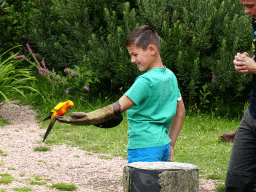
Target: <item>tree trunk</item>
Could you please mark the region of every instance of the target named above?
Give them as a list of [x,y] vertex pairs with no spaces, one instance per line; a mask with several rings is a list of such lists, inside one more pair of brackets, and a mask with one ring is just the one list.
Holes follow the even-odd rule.
[[138,162],[134,163],[127,164],[124,168],[123,175],[123,191],[126,192],[198,192],[199,188],[199,169],[196,165],[191,164],[172,162]]

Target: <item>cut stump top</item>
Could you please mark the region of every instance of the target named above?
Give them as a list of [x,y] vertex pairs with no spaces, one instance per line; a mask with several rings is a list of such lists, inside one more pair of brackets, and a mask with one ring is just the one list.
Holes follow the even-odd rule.
[[200,169],[195,165],[187,163],[171,162],[137,162],[133,163],[130,163],[125,166],[137,168],[139,169],[154,170],[185,170]]

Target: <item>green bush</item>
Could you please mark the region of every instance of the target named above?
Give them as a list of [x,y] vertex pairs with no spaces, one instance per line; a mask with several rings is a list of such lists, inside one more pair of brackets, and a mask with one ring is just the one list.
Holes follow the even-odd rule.
[[15,95],[21,95],[26,98],[26,95],[24,94],[24,90],[27,90],[40,94],[34,87],[27,85],[32,81],[36,81],[36,79],[31,75],[31,71],[27,69],[19,68],[18,66],[21,60],[14,60],[17,55],[18,57],[18,53],[15,54],[6,59],[3,59],[3,56],[8,53],[11,49],[9,49],[9,50],[0,55],[0,101],[4,101],[4,100],[11,106],[8,98],[12,97]]
[[[135,1],[108,1],[98,0],[99,5],[90,1],[52,0],[45,1],[36,1],[36,12],[30,20],[30,40],[34,42],[40,56],[45,60],[49,67],[61,71],[65,68],[76,69],[85,68],[88,74],[96,74],[98,81],[93,80],[94,93],[117,93],[122,86],[126,90],[131,86],[135,79],[140,73],[130,61],[130,57],[125,46],[125,38],[135,27],[145,24],[153,26],[160,33],[162,46],[161,57],[164,64],[176,74],[185,104],[191,108],[195,103],[207,111],[217,109],[218,115],[227,114],[235,110],[220,106],[227,104],[231,104],[230,99],[233,103],[239,103],[236,108],[243,108],[244,101],[249,97],[251,89],[250,85],[251,75],[236,73],[232,60],[237,52],[249,51],[252,55],[251,28],[251,18],[243,13],[243,6],[239,0],[213,0],[209,1],[199,0],[182,1],[178,0],[168,1],[139,0]],[[209,102],[205,101],[201,92],[206,85],[209,92],[206,98]],[[225,110],[220,113],[219,109]]]
[[[1,9],[0,10],[0,35],[1,33],[0,40],[0,52],[2,52],[20,44],[22,44],[25,40],[23,36],[28,33],[29,27],[29,22],[28,17],[30,17],[34,12],[34,4],[33,0],[0,0]],[[15,54],[11,50],[10,54]],[[6,55],[6,59],[7,57],[9,55]]]

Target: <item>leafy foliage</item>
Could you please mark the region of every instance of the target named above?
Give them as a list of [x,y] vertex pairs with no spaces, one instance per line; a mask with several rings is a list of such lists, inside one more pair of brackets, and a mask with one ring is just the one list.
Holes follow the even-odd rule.
[[[79,86],[71,83],[78,93],[78,87],[90,82],[90,93],[107,95],[111,93],[117,93],[122,86],[126,91],[140,73],[130,61],[130,57],[125,46],[125,38],[137,26],[146,24],[155,28],[161,37],[161,57],[164,65],[172,70],[177,76],[181,92],[186,105],[190,107],[194,105],[203,106],[203,110],[215,109],[228,102],[231,98],[233,102],[239,102],[239,105],[232,105],[243,109],[244,99],[249,97],[251,88],[251,75],[237,73],[232,62],[235,54],[239,52],[247,51],[252,55],[251,28],[251,18],[243,13],[243,6],[239,0],[213,0],[209,1],[201,0],[179,0],[167,1],[139,0],[135,1],[127,0],[118,1],[100,0],[95,1],[71,0],[49,0],[41,1],[37,0],[31,1],[27,4],[23,3],[19,4],[12,1],[7,1],[12,6],[8,10],[8,14],[2,11],[2,19],[17,20],[21,25],[24,34],[29,33],[26,37],[39,60],[44,60],[50,70],[55,69],[59,75],[66,77],[62,70],[67,69],[79,71],[86,74],[79,76]],[[208,93],[206,101],[200,92],[206,84]],[[28,9],[26,15],[20,12],[14,13],[20,4],[23,10]],[[58,87],[64,91],[66,85],[62,84]],[[230,112],[227,108],[223,108],[223,114]],[[19,39],[21,32],[13,36]],[[1,29],[9,28],[5,24]],[[212,74],[216,74],[213,82]],[[16,28],[11,28],[12,33]],[[23,44],[27,43],[22,38]],[[14,43],[12,38],[9,43]],[[7,3],[3,7],[7,9]],[[23,19],[27,18],[26,23]]]
[[[3,52],[3,49],[7,50],[22,43],[24,40],[23,35],[27,34],[27,33],[29,29],[29,22],[28,17],[29,17],[34,14],[34,5],[35,5],[33,0],[0,0],[0,35],[1,33],[0,40],[0,52]],[[11,50],[10,54],[14,54]]]
[[23,97],[27,97],[26,96],[23,92],[24,88],[34,92],[39,93],[36,89],[32,87],[27,85],[28,82],[37,80],[32,76],[30,74],[30,70],[26,69],[19,68],[17,67],[21,60],[13,60],[14,57],[18,55],[18,53],[15,54],[4,60],[2,60],[3,55],[5,55],[9,50],[1,55],[0,56],[0,100],[5,100],[11,107],[8,97],[14,93],[22,95]]

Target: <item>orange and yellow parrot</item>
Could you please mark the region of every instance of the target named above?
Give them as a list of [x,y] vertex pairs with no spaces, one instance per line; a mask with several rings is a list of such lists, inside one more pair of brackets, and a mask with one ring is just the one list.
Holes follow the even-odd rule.
[[46,117],[43,121],[50,119],[51,119],[49,126],[45,134],[43,141],[43,143],[51,130],[54,124],[56,119],[55,118],[56,115],[61,116],[65,115],[66,111],[74,106],[74,103],[70,100],[69,100],[65,102],[61,102],[55,106],[53,110],[51,110],[51,112],[48,117]]

